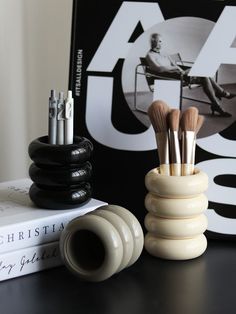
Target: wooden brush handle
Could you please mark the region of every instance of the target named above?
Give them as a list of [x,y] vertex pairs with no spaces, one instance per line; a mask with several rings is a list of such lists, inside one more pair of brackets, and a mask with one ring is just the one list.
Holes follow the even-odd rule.
[[161,164],[160,167],[160,174],[170,176],[170,165],[168,164]]
[[182,164],[181,175],[183,176],[192,175],[194,172],[194,165],[192,164]]
[[192,175],[194,171],[194,163],[195,143],[195,132],[191,131],[184,131],[182,134],[182,168],[181,173],[182,171],[182,176]]
[[173,163],[174,164],[170,164],[170,170],[171,176],[181,176],[181,164]]

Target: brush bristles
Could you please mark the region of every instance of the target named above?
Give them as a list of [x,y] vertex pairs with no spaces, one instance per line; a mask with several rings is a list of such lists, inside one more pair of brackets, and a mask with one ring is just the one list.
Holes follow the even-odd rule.
[[170,131],[178,131],[179,129],[180,112],[180,110],[178,109],[172,109],[169,113],[167,117],[168,123],[168,124]]
[[167,124],[167,116],[169,112],[170,108],[169,107],[164,101],[158,100],[159,101],[155,101],[149,106],[148,111],[148,115],[150,119],[152,125],[154,129],[155,133],[163,132],[167,132],[168,129]]
[[180,123],[182,132],[183,131],[193,131],[195,132],[196,130],[198,118],[198,109],[195,107],[189,107],[183,112]]
[[[180,175],[193,175],[194,166],[196,141],[196,135],[202,126],[204,121],[204,117],[200,115],[196,107],[188,107],[183,113],[178,109],[171,109],[163,100],[157,100],[150,105],[147,112],[156,135],[160,166],[160,174],[179,176]],[[180,154],[180,140],[182,145],[182,150]],[[180,131],[182,132],[180,137]],[[168,167],[170,163],[171,167]]]
[[197,134],[201,128],[204,122],[204,117],[201,115],[199,115],[197,120],[196,133]]

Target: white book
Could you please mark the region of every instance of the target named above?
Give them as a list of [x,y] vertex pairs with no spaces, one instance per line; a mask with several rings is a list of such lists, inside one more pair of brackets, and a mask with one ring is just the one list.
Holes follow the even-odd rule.
[[107,203],[92,198],[89,202],[75,209],[63,210],[53,210],[37,208],[30,199],[28,192],[32,182],[29,178],[0,183],[0,254],[11,251],[59,240],[60,234],[68,222],[74,218],[85,214],[96,209],[98,207],[107,204]]
[[0,255],[0,281],[1,281],[41,271],[47,269],[59,266],[63,264],[60,254],[59,247],[59,242],[58,241],[54,242],[18,250],[6,253]]

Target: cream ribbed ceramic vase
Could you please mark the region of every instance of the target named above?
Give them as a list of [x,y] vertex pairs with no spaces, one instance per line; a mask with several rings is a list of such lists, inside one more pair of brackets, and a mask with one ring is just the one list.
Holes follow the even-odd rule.
[[151,255],[165,259],[176,260],[186,260],[198,257],[203,254],[207,247],[207,240],[204,234],[207,227],[207,219],[204,213],[208,206],[208,200],[204,193],[208,187],[208,176],[203,172],[196,168],[193,175],[185,176],[170,176],[160,175],[158,168],[154,168],[148,172],[145,178],[145,184],[148,191],[145,200],[145,206],[148,211],[144,223],[148,232],[145,236],[145,248]]
[[60,250],[62,258],[67,268],[83,280],[92,281],[102,281],[108,278],[135,263],[139,257],[143,249],[144,238],[142,229],[137,219],[131,212],[124,208],[116,205],[104,205],[89,213],[71,220],[63,231],[60,238]]

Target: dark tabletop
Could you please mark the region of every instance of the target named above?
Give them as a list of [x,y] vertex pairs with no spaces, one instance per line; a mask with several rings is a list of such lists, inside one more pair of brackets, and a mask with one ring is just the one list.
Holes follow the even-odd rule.
[[74,313],[99,314],[170,314],[219,314],[236,314],[236,242],[209,240],[207,250],[201,257],[188,261],[168,261],[159,259],[150,255],[144,250],[138,261],[132,266],[113,276],[104,282],[96,283],[83,282],[70,273],[64,266],[13,279],[0,283],[0,314],[32,314],[36,313],[45,314],[70,314]]

